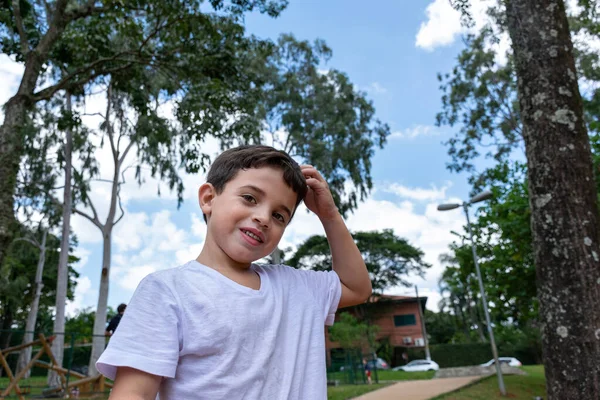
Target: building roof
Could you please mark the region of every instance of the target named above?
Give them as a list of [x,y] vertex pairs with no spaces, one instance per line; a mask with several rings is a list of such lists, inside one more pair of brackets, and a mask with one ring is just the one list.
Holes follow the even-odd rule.
[[[413,303],[417,302],[417,297],[408,296],[392,295],[388,295],[384,294],[382,295],[372,295],[366,303],[367,304],[381,303],[394,304],[409,303]],[[425,310],[425,306],[428,298],[424,296],[419,296],[420,303],[423,310]],[[356,307],[355,305],[351,307]],[[350,308],[349,306],[345,308]]]

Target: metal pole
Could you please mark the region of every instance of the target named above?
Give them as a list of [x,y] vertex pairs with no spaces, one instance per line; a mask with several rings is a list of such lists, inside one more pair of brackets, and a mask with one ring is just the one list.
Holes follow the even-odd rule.
[[488,305],[477,257],[476,251],[468,210],[468,203],[464,203],[463,206],[467,220],[467,226],[471,242],[474,263],[477,275],[483,306],[485,316],[493,355],[498,379],[499,388],[502,395],[507,395],[500,364],[499,363],[497,349],[494,337],[493,330],[491,323],[488,309]]
[[425,347],[426,357],[427,360],[431,360],[431,357],[429,348],[425,322],[423,313],[421,307],[420,300],[418,292],[418,288],[415,284],[415,289],[416,293],[418,310],[422,328]]

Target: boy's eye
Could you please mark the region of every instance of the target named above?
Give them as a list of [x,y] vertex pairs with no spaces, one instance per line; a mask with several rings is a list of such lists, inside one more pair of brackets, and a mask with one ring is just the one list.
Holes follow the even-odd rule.
[[249,195],[242,195],[241,197],[247,201],[251,203],[256,204],[256,200],[253,196]]
[[273,216],[278,220],[281,222],[285,223],[285,218],[282,214],[278,213],[274,213]]

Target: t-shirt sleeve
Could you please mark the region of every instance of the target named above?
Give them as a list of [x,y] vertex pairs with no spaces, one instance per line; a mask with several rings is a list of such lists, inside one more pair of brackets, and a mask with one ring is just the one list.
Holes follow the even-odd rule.
[[121,319],[119,326],[111,338],[107,347],[97,362],[96,366],[98,371],[110,379],[114,379],[118,367],[130,367],[155,375],[174,378],[179,358],[181,331],[178,302],[170,287],[156,275],[152,274],[142,280],[129,303],[126,311]]
[[333,325],[338,305],[341,298],[342,287],[339,277],[335,271],[315,271],[299,270],[309,281],[307,286],[313,290],[313,298],[319,300],[323,307],[325,321],[325,325]]

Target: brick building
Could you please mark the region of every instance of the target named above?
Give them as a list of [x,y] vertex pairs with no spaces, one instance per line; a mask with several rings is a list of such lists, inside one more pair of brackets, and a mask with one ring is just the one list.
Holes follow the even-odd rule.
[[[339,309],[336,315],[336,322],[342,312],[349,312],[362,321],[364,315],[370,315],[372,319],[372,324],[380,327],[376,338],[377,341],[385,340],[389,341],[390,345],[396,349],[403,348],[424,348],[425,345],[421,321],[418,310],[419,302],[423,313],[425,312],[425,306],[427,301],[427,297],[423,297],[395,296],[384,295],[379,297],[373,298],[367,303],[356,306]],[[341,347],[338,344],[330,340],[326,329],[326,346],[328,358],[332,356],[332,352]],[[398,364],[400,360],[390,360],[394,364]]]

